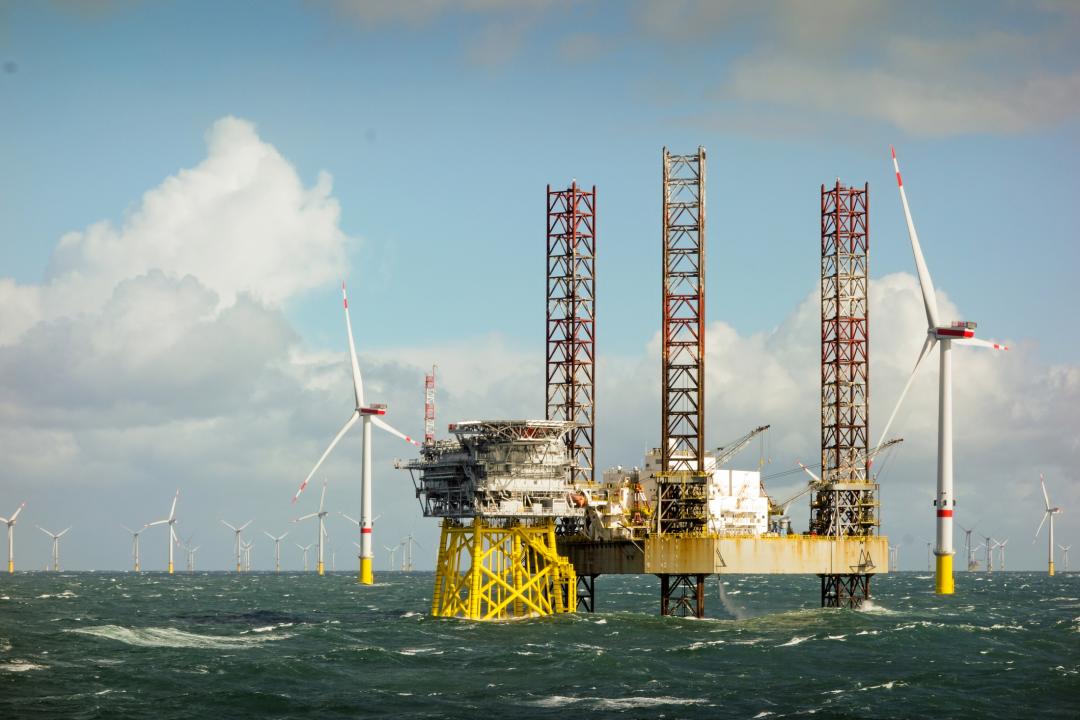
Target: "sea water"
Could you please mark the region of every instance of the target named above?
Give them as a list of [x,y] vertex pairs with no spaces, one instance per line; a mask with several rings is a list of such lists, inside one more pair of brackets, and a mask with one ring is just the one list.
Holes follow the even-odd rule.
[[819,608],[819,580],[813,576],[731,576],[708,579],[707,619],[659,618],[659,581],[653,576],[601,576],[597,581],[597,612],[494,623],[430,617],[432,573],[379,573],[374,586],[359,586],[353,573],[228,574],[216,573],[39,572],[0,576],[0,718],[356,718],[565,718],[570,715],[605,718],[772,718],[797,717],[886,718],[1080,718],[1080,574],[958,573],[956,595],[936,596],[927,573],[898,573],[873,579],[874,601],[859,611]]

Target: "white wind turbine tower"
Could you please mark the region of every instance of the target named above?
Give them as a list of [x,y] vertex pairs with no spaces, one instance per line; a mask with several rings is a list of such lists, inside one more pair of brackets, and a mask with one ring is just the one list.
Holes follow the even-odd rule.
[[309,550],[311,549],[312,545],[303,546],[297,543],[293,543],[303,552],[303,561],[304,571],[307,572],[309,568],[308,560],[309,556]]
[[175,513],[179,492],[178,488],[173,500],[169,516],[165,519],[149,523],[144,525],[144,529],[155,526],[164,524],[168,526],[168,562],[167,571],[170,575],[174,573],[174,543],[179,546],[179,540],[175,531],[176,517]]
[[371,425],[376,426],[419,447],[420,443],[392,427],[380,417],[386,413],[386,405],[379,404],[365,405],[362,379],[352,334],[346,291],[343,282],[342,287],[345,319],[348,338],[354,389],[355,409],[349,419],[334,438],[315,466],[301,484],[293,499],[294,503],[309,481],[340,440],[356,422],[362,420],[362,447],[363,451],[361,481],[362,486],[361,501],[361,549],[359,583],[364,584],[373,584],[372,559],[372,462]]
[[1005,550],[1008,542],[1008,538],[1003,541],[996,543],[995,547],[998,551],[999,561],[999,571],[1006,571],[1005,556]]
[[325,479],[324,482],[318,511],[295,519],[291,522],[298,523],[313,518],[318,518],[317,545],[317,572],[320,576],[324,575],[324,540],[327,534],[325,527],[325,518],[328,513],[324,508],[327,483]]
[[265,535],[274,541],[275,547],[274,557],[275,561],[275,573],[280,573],[280,541],[284,539],[288,534],[288,531],[278,538],[264,531]]
[[1071,545],[1066,546],[1058,544],[1058,547],[1063,551],[1065,568],[1065,572],[1068,573],[1069,571],[1069,566],[1068,553],[1071,548]]
[[960,526],[965,534],[966,562],[967,567],[966,568],[967,571],[973,571],[976,565],[974,557],[974,551],[971,542],[972,533],[974,529],[974,525],[971,529],[961,526]]
[[252,542],[242,542],[241,545],[243,556],[243,566],[245,571],[250,572],[252,567]]
[[420,545],[411,533],[402,540],[401,545],[404,546],[402,570],[406,572],[411,572],[413,569],[413,554],[412,549],[414,545],[419,547]]
[[197,547],[190,548],[188,552],[189,558],[189,571],[194,573],[195,569],[195,557],[197,552],[201,546],[195,546]]
[[384,544],[383,548],[389,553],[389,563],[388,567],[391,571],[395,569],[395,562],[396,552],[400,545],[394,546],[385,546]]
[[975,322],[954,321],[947,326],[940,324],[933,284],[921,249],[908,204],[894,149],[892,156],[909,237],[911,242],[928,324],[927,335],[914,367],[881,436],[884,439],[923,359],[940,342],[937,486],[935,504],[937,518],[935,591],[939,594],[954,594],[953,563],[953,517],[955,502],[953,487],[952,374],[951,348],[954,343],[1006,350],[1006,347],[974,337]]
[[26,502],[23,502],[12,515],[10,518],[0,518],[0,522],[6,523],[7,529],[8,553],[8,570],[9,574],[14,574],[13,529],[19,515],[25,506]]
[[1049,516],[1050,522],[1049,526],[1048,563],[1048,575],[1052,576],[1055,575],[1054,555],[1054,515],[1062,513],[1062,507],[1052,507],[1049,500],[1045,484],[1044,476],[1040,473],[1040,481],[1045,502],[1045,511],[1034,538],[1037,538],[1043,525]]
[[124,525],[120,526],[132,535],[133,545],[132,554],[134,562],[134,572],[140,572],[139,535],[146,529],[144,528],[137,531],[131,529]]
[[993,572],[993,556],[992,552],[993,546],[997,541],[989,536],[985,536],[985,540],[984,544],[986,551],[986,572]]
[[240,573],[243,570],[241,554],[241,540],[240,536],[241,532],[249,526],[253,520],[250,520],[242,525],[238,528],[223,520],[222,523],[233,531],[235,535],[234,544],[235,550],[236,572]]
[[70,527],[56,534],[40,526],[37,526],[39,530],[48,535],[52,538],[52,552],[51,550],[53,570],[54,572],[59,571],[59,539],[72,528]]

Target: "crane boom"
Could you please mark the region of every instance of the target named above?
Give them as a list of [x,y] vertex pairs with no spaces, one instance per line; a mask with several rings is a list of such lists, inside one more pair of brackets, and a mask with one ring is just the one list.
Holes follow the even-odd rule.
[[749,444],[756,436],[769,429],[771,425],[764,425],[756,428],[732,443],[728,445],[717,448],[714,452],[715,460],[715,464],[718,468],[731,459]]

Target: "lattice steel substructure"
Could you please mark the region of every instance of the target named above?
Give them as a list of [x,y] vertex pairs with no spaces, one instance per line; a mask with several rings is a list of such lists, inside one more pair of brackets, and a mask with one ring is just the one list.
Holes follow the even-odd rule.
[[443,518],[431,612],[437,616],[485,620],[575,611],[577,578],[572,565],[557,553],[555,529],[558,519],[579,518],[584,514],[567,485],[571,464],[564,439],[573,424],[563,421],[538,420],[457,422],[448,426],[453,437],[422,446],[419,458],[396,464],[410,471],[425,517]]
[[434,444],[435,440],[435,399],[436,381],[435,377],[436,367],[433,366],[431,374],[425,374],[425,416],[424,420],[425,436],[424,443],[429,446]]
[[574,422],[574,427],[566,436],[568,454],[571,460],[570,483],[591,485],[595,479],[594,418],[595,350],[596,187],[587,192],[574,182],[565,190],[547,190],[546,419]]
[[694,472],[704,469],[704,399],[705,183],[706,158],[704,148],[699,147],[696,155],[673,155],[663,148],[663,212],[662,427],[661,466],[668,472]]
[[[705,195],[706,155],[703,147],[691,155],[672,155],[665,146],[663,150],[662,240],[663,244],[662,293],[662,410],[660,471],[657,475],[656,533],[694,534],[706,532],[708,524],[708,476],[705,472],[704,412],[705,330]],[[691,611],[700,617],[704,612],[703,580],[698,576],[661,574],[661,614],[678,614]],[[689,601],[686,591],[694,593],[693,603]],[[679,589],[684,591],[683,596],[674,596]]]
[[[878,523],[877,485],[870,480],[868,461],[869,439],[869,325],[868,282],[869,203],[868,184],[862,188],[846,187],[838,179],[833,187],[821,186],[821,461],[823,485],[812,495],[810,529],[813,534],[832,536],[866,536],[876,534]],[[824,605],[855,605],[869,595],[869,574],[822,576],[822,601]]]

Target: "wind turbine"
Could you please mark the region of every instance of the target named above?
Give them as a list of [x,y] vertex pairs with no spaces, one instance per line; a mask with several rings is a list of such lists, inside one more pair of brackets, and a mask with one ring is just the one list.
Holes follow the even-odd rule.
[[179,546],[179,540],[175,531],[176,518],[175,513],[179,492],[178,488],[173,500],[169,516],[165,519],[145,524],[143,529],[164,524],[168,525],[169,532],[168,541],[168,565],[167,570],[169,574],[174,574],[174,543]]
[[8,551],[8,570],[9,574],[14,574],[13,530],[18,517],[25,506],[26,502],[23,502],[12,515],[10,518],[0,518],[0,522],[6,523],[7,529]]
[[403,555],[403,561],[402,570],[406,572],[411,572],[413,569],[413,556],[412,549],[414,545],[419,547],[420,545],[411,533],[400,542],[405,548]]
[[1061,545],[1059,543],[1058,547],[1063,551],[1065,567],[1065,572],[1067,573],[1069,572],[1069,568],[1068,553],[1071,548],[1071,545],[1067,546]]
[[1054,555],[1054,515],[1062,513],[1062,508],[1058,507],[1051,507],[1045,484],[1044,476],[1040,473],[1040,481],[1045,501],[1045,511],[1034,538],[1037,538],[1043,525],[1049,516],[1050,521],[1048,541],[1048,575],[1052,576],[1055,575]]
[[280,541],[284,539],[288,534],[288,531],[278,538],[264,531],[265,535],[274,541],[275,545],[274,560],[275,558],[275,573],[280,573]]
[[389,569],[392,570],[395,568],[395,562],[396,552],[400,545],[394,546],[385,546],[384,544],[383,548],[389,553]]
[[324,575],[324,539],[327,534],[325,528],[325,516],[329,513],[324,508],[327,482],[324,480],[320,503],[318,511],[295,519],[291,522],[296,523],[313,518],[318,518],[317,544],[318,548],[317,572],[320,576]]
[[342,287],[344,311],[349,347],[354,390],[355,408],[351,416],[331,442],[315,466],[301,484],[293,499],[295,501],[339,441],[357,421],[362,420],[362,447],[363,451],[361,481],[362,486],[361,501],[361,549],[359,583],[364,584],[373,584],[372,562],[373,558],[371,541],[372,527],[372,475],[371,426],[374,425],[418,447],[420,443],[392,427],[380,417],[386,413],[386,405],[373,403],[370,407],[365,406],[363,385],[352,333],[345,283]]
[[972,571],[975,563],[971,541],[971,537],[975,526],[969,529],[960,525],[965,534],[965,541],[967,564],[967,571]]
[[223,520],[221,522],[235,533],[235,540],[234,540],[236,564],[236,572],[239,573],[243,571],[241,560],[241,540],[240,536],[241,532],[249,526],[253,520],[250,520],[238,528],[233,526],[227,522]]
[[252,553],[252,542],[242,542],[241,546],[243,553],[243,566],[245,571],[249,572],[251,571]]
[[937,558],[935,588],[937,594],[954,594],[953,563],[953,517],[955,502],[953,487],[952,374],[951,348],[954,343],[1004,350],[1008,347],[974,337],[976,322],[954,321],[947,326],[940,324],[934,288],[921,248],[912,218],[894,149],[892,156],[906,223],[912,247],[928,325],[926,338],[913,369],[881,436],[884,440],[922,361],[936,345],[940,343],[937,486],[935,502],[937,525],[935,554]]
[[70,527],[56,534],[40,526],[36,526],[40,530],[52,538],[52,557],[53,571],[55,572],[59,571],[59,539],[71,529]]
[[985,540],[984,544],[986,551],[986,572],[993,572],[993,565],[992,561],[993,557],[992,552],[993,544],[997,542],[989,536],[985,536]]
[[122,525],[120,526],[132,535],[133,545],[134,572],[140,572],[139,540],[139,536],[145,529],[145,527],[137,531],[131,529],[126,526]]
[[1005,556],[1005,551],[1008,540],[1009,539],[996,543],[995,547],[999,552],[999,571],[1006,571]]
[[189,562],[189,572],[195,572],[195,556],[197,552],[201,546],[197,546],[188,550]]
[[892,572],[899,572],[899,564],[898,560],[899,554],[899,546],[890,545],[889,548],[891,561],[889,571]]
[[308,563],[309,551],[312,546],[311,544],[304,546],[294,543],[298,548],[302,550],[303,554],[304,571],[307,572],[309,568]]

